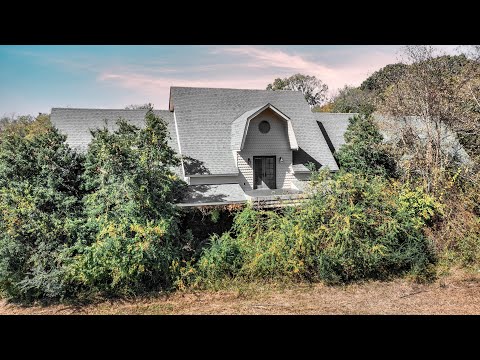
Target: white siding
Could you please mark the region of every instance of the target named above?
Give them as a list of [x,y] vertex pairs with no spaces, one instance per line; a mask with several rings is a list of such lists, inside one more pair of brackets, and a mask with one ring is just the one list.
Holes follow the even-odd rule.
[[[287,132],[287,122],[269,108],[250,121],[243,150],[238,152],[237,159],[238,167],[240,172],[239,183],[243,190],[249,190],[253,189],[253,156],[276,156],[276,185],[278,189],[287,189],[291,188],[291,180],[295,179],[292,168],[292,151],[290,148]],[[269,132],[264,134],[259,131],[258,124],[264,120],[269,121],[271,127]],[[280,156],[284,159],[283,163],[279,163]],[[251,164],[248,166],[248,158],[250,158]]]

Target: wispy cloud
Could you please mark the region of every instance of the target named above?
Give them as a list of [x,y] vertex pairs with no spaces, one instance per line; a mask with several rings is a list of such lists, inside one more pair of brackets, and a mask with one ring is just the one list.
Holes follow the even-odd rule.
[[289,54],[281,50],[262,48],[250,46],[241,46],[237,47],[230,47],[213,51],[219,51],[236,55],[242,55],[250,58],[254,61],[245,64],[252,67],[274,68],[289,69],[296,71],[301,71],[311,73],[328,75],[334,71],[325,65],[310,61],[297,54]]
[[73,58],[64,56],[59,56],[38,52],[23,50],[8,49],[7,51],[14,54],[23,56],[38,60],[39,63],[59,66],[57,65],[61,66],[65,69],[71,71],[77,71],[77,70],[93,72],[94,73],[98,72],[99,64],[92,61],[92,57],[77,57],[79,56]]
[[292,54],[282,50],[249,46],[239,46],[212,50],[215,52],[222,52],[245,57],[249,59],[248,66],[264,68],[268,73],[286,74],[301,73],[316,76],[328,85],[333,90],[342,87],[346,84],[353,85],[357,85],[366,78],[368,74],[395,60],[395,56],[392,52],[370,51],[361,54],[356,53],[350,49],[342,49],[332,51],[333,56],[337,51],[339,56],[348,56],[352,61],[342,61],[340,65],[327,65],[318,60],[314,61],[312,55]]
[[[94,74],[97,80],[137,92],[140,97],[144,96],[153,97],[168,94],[169,86],[189,86],[263,89],[277,77],[291,76],[295,73],[302,73],[316,76],[329,85],[332,92],[346,84],[357,85],[366,78],[369,74],[392,61],[393,54],[376,51],[357,52],[347,48],[334,49],[330,56],[335,56],[335,52],[344,60],[340,64],[332,63],[328,65],[315,58],[314,54],[289,52],[276,48],[256,46],[211,47],[209,53],[215,55],[219,54],[226,55],[223,62],[215,58],[214,62],[199,64],[186,64],[175,66],[163,60],[153,59],[110,59],[82,56],[67,57],[22,50],[18,50],[17,53],[37,59],[44,63],[62,67],[70,71],[86,71]],[[166,103],[168,99],[162,99],[162,103]]]
[[111,68],[98,74],[97,80],[101,82],[130,90],[138,97],[154,99],[154,103],[163,106],[167,105],[170,86],[237,88],[265,89],[266,85],[271,82],[277,77],[291,76],[295,73],[302,73],[316,76],[330,86],[331,94],[346,84],[353,85],[358,85],[372,72],[392,61],[393,54],[372,51],[362,54],[357,58],[341,49],[343,56],[350,56],[351,61],[343,62],[343,65],[327,65],[313,59],[313,55],[307,55],[296,53],[292,54],[282,50],[262,47],[246,46],[211,49],[210,53],[216,55],[220,54],[227,55],[230,62],[199,65],[185,65],[176,69],[170,68],[131,65]]
[[[397,62],[399,46],[248,46],[0,46],[0,112],[30,112],[47,111],[50,107],[68,105],[80,107],[122,107],[129,104],[151,102],[158,108],[167,108],[170,86],[185,86],[263,89],[276,78],[290,76],[296,73],[314,75],[328,85],[332,93],[346,84],[357,86],[373,72],[388,64]],[[455,52],[456,46],[439,46],[448,53]]]

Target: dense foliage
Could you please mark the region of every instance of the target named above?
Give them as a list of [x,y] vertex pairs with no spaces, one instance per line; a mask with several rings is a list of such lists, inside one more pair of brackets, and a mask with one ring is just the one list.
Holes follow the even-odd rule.
[[394,64],[389,64],[377,71],[376,71],[365,80],[362,83],[359,88],[360,90],[365,91],[373,91],[377,93],[381,93],[386,90],[389,86],[394,85],[406,72],[408,65],[401,63]]
[[369,114],[376,111],[384,114],[426,116],[438,117],[437,121],[446,121],[457,134],[470,155],[478,153],[478,137],[473,128],[478,127],[480,110],[479,102],[480,88],[480,73],[479,56],[453,55],[443,55],[431,47],[417,46],[411,46],[404,49],[405,58],[402,63],[389,64],[370,75],[359,87],[346,86],[338,91],[325,105],[315,108],[315,111],[357,113]]
[[0,119],[0,140],[1,141],[3,136],[9,133],[16,133],[20,135],[32,137],[36,134],[44,133],[51,125],[50,120],[50,116],[47,114],[40,114],[35,118],[29,115],[14,117],[4,117]]
[[232,231],[211,238],[211,247],[206,248],[195,266],[184,272],[189,275],[182,280],[202,286],[213,286],[231,279],[258,280],[271,280],[280,279],[317,281],[322,280],[333,283],[369,278],[384,278],[401,273],[409,273],[419,278],[429,277],[430,265],[434,258],[432,247],[423,231],[424,227],[429,225],[442,214],[442,209],[437,200],[427,194],[421,189],[386,180],[380,177],[366,177],[344,172],[334,179],[327,180],[327,173],[319,173],[313,191],[314,196],[301,207],[288,209],[283,213],[255,210],[249,206],[237,214]]
[[333,100],[322,106],[318,106],[311,110],[318,112],[324,112],[347,113],[358,113],[368,115],[374,112],[375,108],[374,104],[373,104],[371,92],[365,91],[358,87],[354,87],[345,85],[335,96]]
[[72,245],[75,241],[81,215],[81,203],[80,176],[82,172],[82,157],[72,151],[65,143],[65,137],[49,124],[45,116],[35,121],[15,124],[14,128],[7,128],[2,134],[0,144],[0,289],[12,296],[25,299],[41,297],[56,297],[65,293],[64,272],[62,250]]
[[170,266],[181,253],[182,242],[178,229],[179,215],[174,205],[180,194],[184,184],[171,170],[180,163],[167,141],[169,136],[166,124],[151,111],[146,111],[145,126],[142,130],[119,119],[116,132],[101,128],[92,132],[93,138],[85,157],[71,150],[65,142],[66,137],[62,135],[43,116],[34,121],[18,121],[7,124],[0,137],[0,290],[10,297],[26,300],[49,297],[56,298],[94,292],[119,294],[170,286],[171,280]]
[[383,138],[378,129],[371,116],[356,115],[349,119],[349,125],[344,136],[346,143],[340,147],[339,151],[334,154],[339,164],[343,169],[351,172],[385,176],[390,177],[395,177],[397,172],[395,160],[391,151],[387,145],[383,143]]
[[72,250],[76,253],[69,267],[69,277],[75,283],[79,283],[86,288],[115,293],[127,293],[154,287],[168,286],[170,279],[169,267],[177,254],[179,247],[176,241],[178,216],[174,203],[180,195],[182,184],[177,175],[172,172],[172,168],[179,165],[179,160],[167,142],[169,136],[166,124],[151,111],[147,111],[145,118],[145,128],[140,129],[122,120],[117,121],[118,129],[114,132],[104,129],[95,130],[85,159],[84,188],[87,193],[84,199],[86,222],[83,228],[83,235]]

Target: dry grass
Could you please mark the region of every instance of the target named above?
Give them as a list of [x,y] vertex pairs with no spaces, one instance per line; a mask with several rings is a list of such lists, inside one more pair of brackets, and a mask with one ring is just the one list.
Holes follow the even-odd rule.
[[273,285],[263,285],[253,284],[227,291],[178,292],[171,295],[160,295],[128,300],[105,301],[80,307],[72,307],[64,305],[22,307],[3,301],[0,305],[0,314],[480,314],[480,275],[457,270],[431,284],[416,284],[404,279],[400,279],[388,282],[379,282],[375,281],[338,287],[325,286],[321,284]]

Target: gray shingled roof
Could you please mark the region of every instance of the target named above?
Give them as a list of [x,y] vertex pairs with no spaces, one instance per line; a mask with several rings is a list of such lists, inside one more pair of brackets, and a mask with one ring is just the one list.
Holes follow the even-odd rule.
[[[374,114],[374,117],[384,138],[385,142],[395,143],[400,141],[400,136],[402,133],[403,129],[410,127],[413,128],[421,140],[427,139],[427,131],[426,122],[421,117],[413,116],[396,117],[382,115],[378,114]],[[458,139],[454,132],[444,125],[442,125],[440,130],[441,136],[440,140],[443,150],[445,151],[451,156],[457,159],[460,163],[467,164],[471,162],[470,158],[458,140]]]
[[[115,123],[120,117],[141,128],[144,126],[144,117],[147,110],[89,109],[67,108],[52,108],[51,115],[52,124],[58,128],[62,134],[67,135],[67,143],[74,148],[81,151],[85,151],[91,139],[90,129],[103,128],[106,124],[108,129],[113,130],[117,128]],[[169,145],[178,153],[178,148],[173,113],[167,110],[154,110],[155,114],[163,119],[167,124],[170,135]],[[181,176],[181,169],[176,168],[175,172]]]
[[[111,130],[116,129],[115,123],[120,117],[141,128],[144,126],[144,118],[147,110],[127,110],[105,109],[90,109],[68,108],[52,108],[51,115],[51,121],[62,133],[67,135],[67,142],[73,147],[81,150],[85,150],[91,140],[90,129],[103,128],[107,120],[106,126]],[[163,119],[167,124],[171,139],[170,145],[178,153],[178,149],[173,114],[167,110],[154,110],[155,114]]]
[[233,121],[231,127],[231,150],[240,150],[243,138],[245,132],[245,128],[249,117],[251,116],[261,109],[266,107],[269,104],[264,104],[264,105],[248,110]]
[[[398,117],[386,116],[378,114],[372,115],[379,127],[379,130],[383,137],[385,142],[397,142],[402,129],[406,126],[411,126],[416,130],[420,138],[426,138],[426,129],[425,122],[420,117],[412,116]],[[345,143],[344,135],[349,123],[349,118],[358,114],[352,113],[314,113],[316,120],[322,123],[335,150],[338,151],[341,145]],[[460,162],[465,163],[470,162],[470,158],[461,145],[453,132],[444,126],[441,131],[442,136],[441,141],[444,148],[450,155],[456,157]]]
[[349,124],[349,118],[350,118],[358,114],[352,113],[329,113],[315,112],[314,115],[317,121],[320,121],[324,127],[333,146],[335,151],[338,151],[341,145],[345,144],[344,134]]
[[213,205],[235,203],[242,203],[247,201],[247,197],[239,184],[221,184],[219,185],[192,185],[188,186],[186,195],[178,205],[182,207],[206,205]]
[[[315,159],[323,166],[327,166],[332,170],[337,170],[338,167],[320,130],[315,121],[315,117],[311,111],[301,92],[291,91],[246,90],[238,89],[171,87],[170,98],[171,111],[174,108],[179,134],[182,154],[196,159],[206,173],[215,174],[238,173],[235,163],[234,155],[231,149],[231,140],[232,122],[246,112],[269,103],[291,119],[292,124],[300,149]],[[187,174],[196,174],[189,172],[186,168]]]

